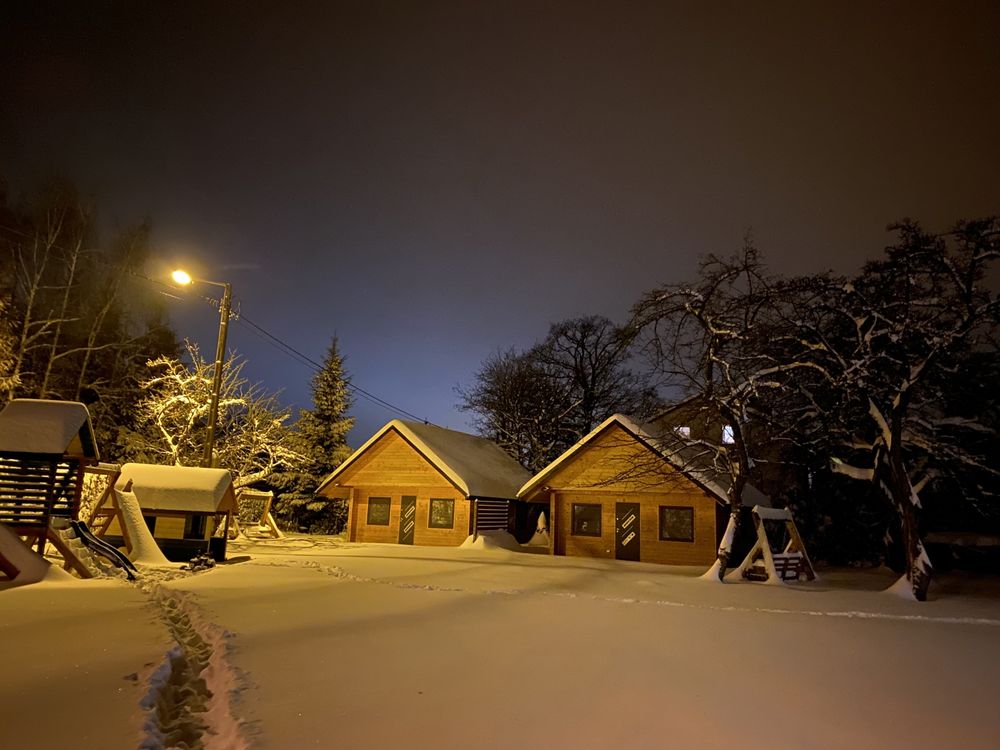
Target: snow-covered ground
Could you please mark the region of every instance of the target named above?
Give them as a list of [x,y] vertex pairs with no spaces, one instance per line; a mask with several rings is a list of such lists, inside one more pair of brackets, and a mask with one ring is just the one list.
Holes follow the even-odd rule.
[[946,578],[932,589],[933,600],[923,605],[882,592],[894,579],[878,571],[822,571],[822,581],[785,587],[699,581],[700,570],[521,553],[498,548],[453,549],[343,544],[327,538],[302,536],[232,545],[229,554],[251,558],[196,574],[150,568],[139,587],[120,581],[54,580],[0,591],[1,707],[0,746],[15,748],[155,748],[170,744],[211,748],[561,748],[880,748],[1000,748],[1000,580]]

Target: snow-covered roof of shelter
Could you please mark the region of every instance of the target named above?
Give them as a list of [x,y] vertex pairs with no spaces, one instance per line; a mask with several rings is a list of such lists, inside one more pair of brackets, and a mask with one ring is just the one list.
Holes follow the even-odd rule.
[[6,405],[0,415],[0,452],[10,452],[64,456],[100,460],[88,408],[81,402],[38,399],[14,399]]
[[493,498],[514,498],[517,490],[531,474],[491,440],[470,434],[413,421],[392,420],[360,447],[321,484],[317,492],[332,482],[372,445],[390,430],[395,430],[426,458],[468,497]]
[[213,513],[235,509],[235,499],[232,477],[228,470],[222,469],[126,463],[121,468],[121,474],[115,485],[117,491],[132,491],[143,510],[168,510]]
[[713,469],[682,455],[676,446],[669,446],[656,436],[652,429],[640,424],[621,414],[614,414],[608,418],[524,484],[517,493],[518,498],[525,497],[541,485],[561,466],[573,456],[611,426],[616,424],[650,449],[722,503],[729,503],[729,497],[725,487],[726,482],[723,475]]

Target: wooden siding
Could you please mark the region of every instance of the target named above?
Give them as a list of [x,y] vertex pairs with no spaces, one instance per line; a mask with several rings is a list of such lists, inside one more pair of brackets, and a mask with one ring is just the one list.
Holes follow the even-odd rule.
[[688,492],[693,485],[690,480],[663,460],[619,425],[614,424],[558,467],[554,473],[545,480],[545,485],[558,490],[583,489],[598,489],[621,492],[640,492],[655,490]]
[[[450,493],[456,491],[447,478],[431,464],[395,430],[389,430],[352,463],[338,478],[337,484],[343,487],[438,487],[448,484]],[[331,487],[325,496],[336,492],[337,487]]]
[[[156,516],[154,539],[184,539],[186,520],[186,514],[181,512],[153,511],[145,510],[143,516]],[[103,535],[117,537],[122,536],[122,532],[117,516],[114,516]],[[205,533],[199,538],[206,539],[210,537],[216,528],[213,515],[208,517],[205,526]],[[225,524],[224,518],[220,518],[219,525]]]
[[[615,507],[617,502],[632,502],[640,504],[640,561],[676,565],[710,565],[716,556],[716,500],[618,425],[614,425],[568,459],[545,481],[554,493],[554,553],[615,559]],[[694,512],[694,542],[659,541],[659,510],[660,506],[691,507]],[[601,537],[573,536],[572,506],[576,503],[601,505]]]
[[[676,565],[710,565],[716,557],[716,502],[697,488],[690,492],[665,492],[621,493],[598,490],[565,492],[557,491],[555,498],[555,553],[576,556],[587,556],[615,559],[615,507],[618,502],[640,503],[640,561]],[[694,512],[694,542],[664,541],[659,540],[659,506],[692,507]],[[579,536],[573,534],[572,504],[601,504],[601,537]]]
[[[354,487],[354,498],[351,509],[350,541],[382,543],[397,543],[399,538],[399,525],[402,496],[416,496],[416,526],[414,532],[414,544],[430,546],[458,546],[469,536],[471,521],[471,502],[451,486],[424,487],[391,485],[393,486]],[[454,523],[451,529],[430,528],[428,524],[431,498],[450,499],[454,501]],[[389,526],[368,524],[368,498],[391,498]]]

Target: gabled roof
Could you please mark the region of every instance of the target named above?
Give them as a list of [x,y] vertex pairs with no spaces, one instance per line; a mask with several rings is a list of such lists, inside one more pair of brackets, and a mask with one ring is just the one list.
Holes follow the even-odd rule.
[[656,436],[649,427],[640,424],[621,414],[614,414],[599,425],[523,485],[517,493],[517,497],[522,498],[544,484],[547,479],[553,475],[558,468],[569,461],[576,454],[612,426],[617,425],[630,435],[668,463],[721,503],[728,504],[729,496],[724,487],[727,483],[722,475],[712,467],[703,464],[683,455],[679,447],[669,446]]
[[513,498],[519,486],[529,478],[530,474],[491,440],[470,434],[418,422],[399,420],[392,420],[377,432],[321,483],[316,492],[320,492],[339,477],[370,447],[389,431],[395,431],[423,456],[457,488],[468,497],[493,498]]
[[8,403],[0,414],[0,452],[48,455],[100,460],[89,412],[86,406],[81,402],[38,399],[15,399]]
[[232,477],[228,470],[223,469],[127,463],[121,467],[121,474],[115,485],[116,490],[133,492],[142,510],[164,510],[211,513],[222,512],[235,509],[235,498]]

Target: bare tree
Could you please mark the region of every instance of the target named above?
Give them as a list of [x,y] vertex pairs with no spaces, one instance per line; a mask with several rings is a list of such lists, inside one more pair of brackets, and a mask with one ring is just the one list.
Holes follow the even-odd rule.
[[460,408],[474,413],[474,422],[479,433],[492,440],[530,471],[539,471],[564,449],[567,439],[560,424],[572,406],[568,396],[529,355],[511,350],[493,353],[482,365],[476,374],[474,385],[468,389],[457,389],[462,401]]
[[631,339],[608,319],[596,315],[554,324],[544,340],[524,353],[511,349],[491,355],[476,374],[474,386],[467,389],[459,388],[460,408],[474,414],[477,427],[482,434],[492,439],[530,471],[538,471],[613,413],[620,412],[641,418],[652,411],[656,400],[653,390],[645,386],[629,366]]
[[[289,429],[286,423],[291,411],[280,406],[275,395],[264,392],[261,386],[250,384],[242,374],[245,361],[231,355],[224,366],[219,402],[219,417],[216,436],[217,464],[231,470],[235,476],[234,483],[237,488],[265,480],[281,468],[298,468],[305,458],[289,447]],[[157,460],[175,465],[198,465],[203,452],[210,406],[213,363],[206,362],[194,344],[185,342],[190,365],[174,358],[162,357],[148,363],[149,375],[140,385],[147,395],[140,405],[139,422],[153,428],[157,439],[139,438],[136,448]]]
[[[729,565],[733,543],[739,523],[744,491],[755,467],[755,452],[763,451],[774,438],[765,404],[770,393],[784,385],[795,366],[776,361],[768,342],[776,318],[774,286],[749,236],[740,254],[724,259],[709,255],[701,264],[696,282],[666,285],[646,295],[634,308],[631,326],[639,338],[659,388],[686,396],[686,429],[681,430],[671,419],[661,419],[657,427],[663,444],[672,448],[687,472],[727,477],[730,516],[711,574],[722,580]],[[701,428],[689,429],[691,422],[701,424]]]
[[886,258],[868,264],[862,273],[847,283],[831,279],[810,282],[816,291],[809,305],[799,307],[790,319],[790,341],[799,342],[798,350],[789,353],[808,361],[822,376],[812,394],[831,416],[835,440],[831,448],[834,471],[876,484],[899,517],[906,558],[906,579],[915,599],[925,600],[933,570],[920,533],[921,490],[934,478],[925,461],[913,461],[914,449],[923,445],[927,454],[961,449],[961,441],[942,441],[944,427],[957,427],[935,419],[927,407],[939,399],[941,381],[934,376],[955,352],[972,347],[997,326],[1000,302],[980,285],[987,266],[1000,256],[1000,223],[993,218],[961,223],[944,235],[928,234],[912,221],[897,225],[898,243],[887,249]]

